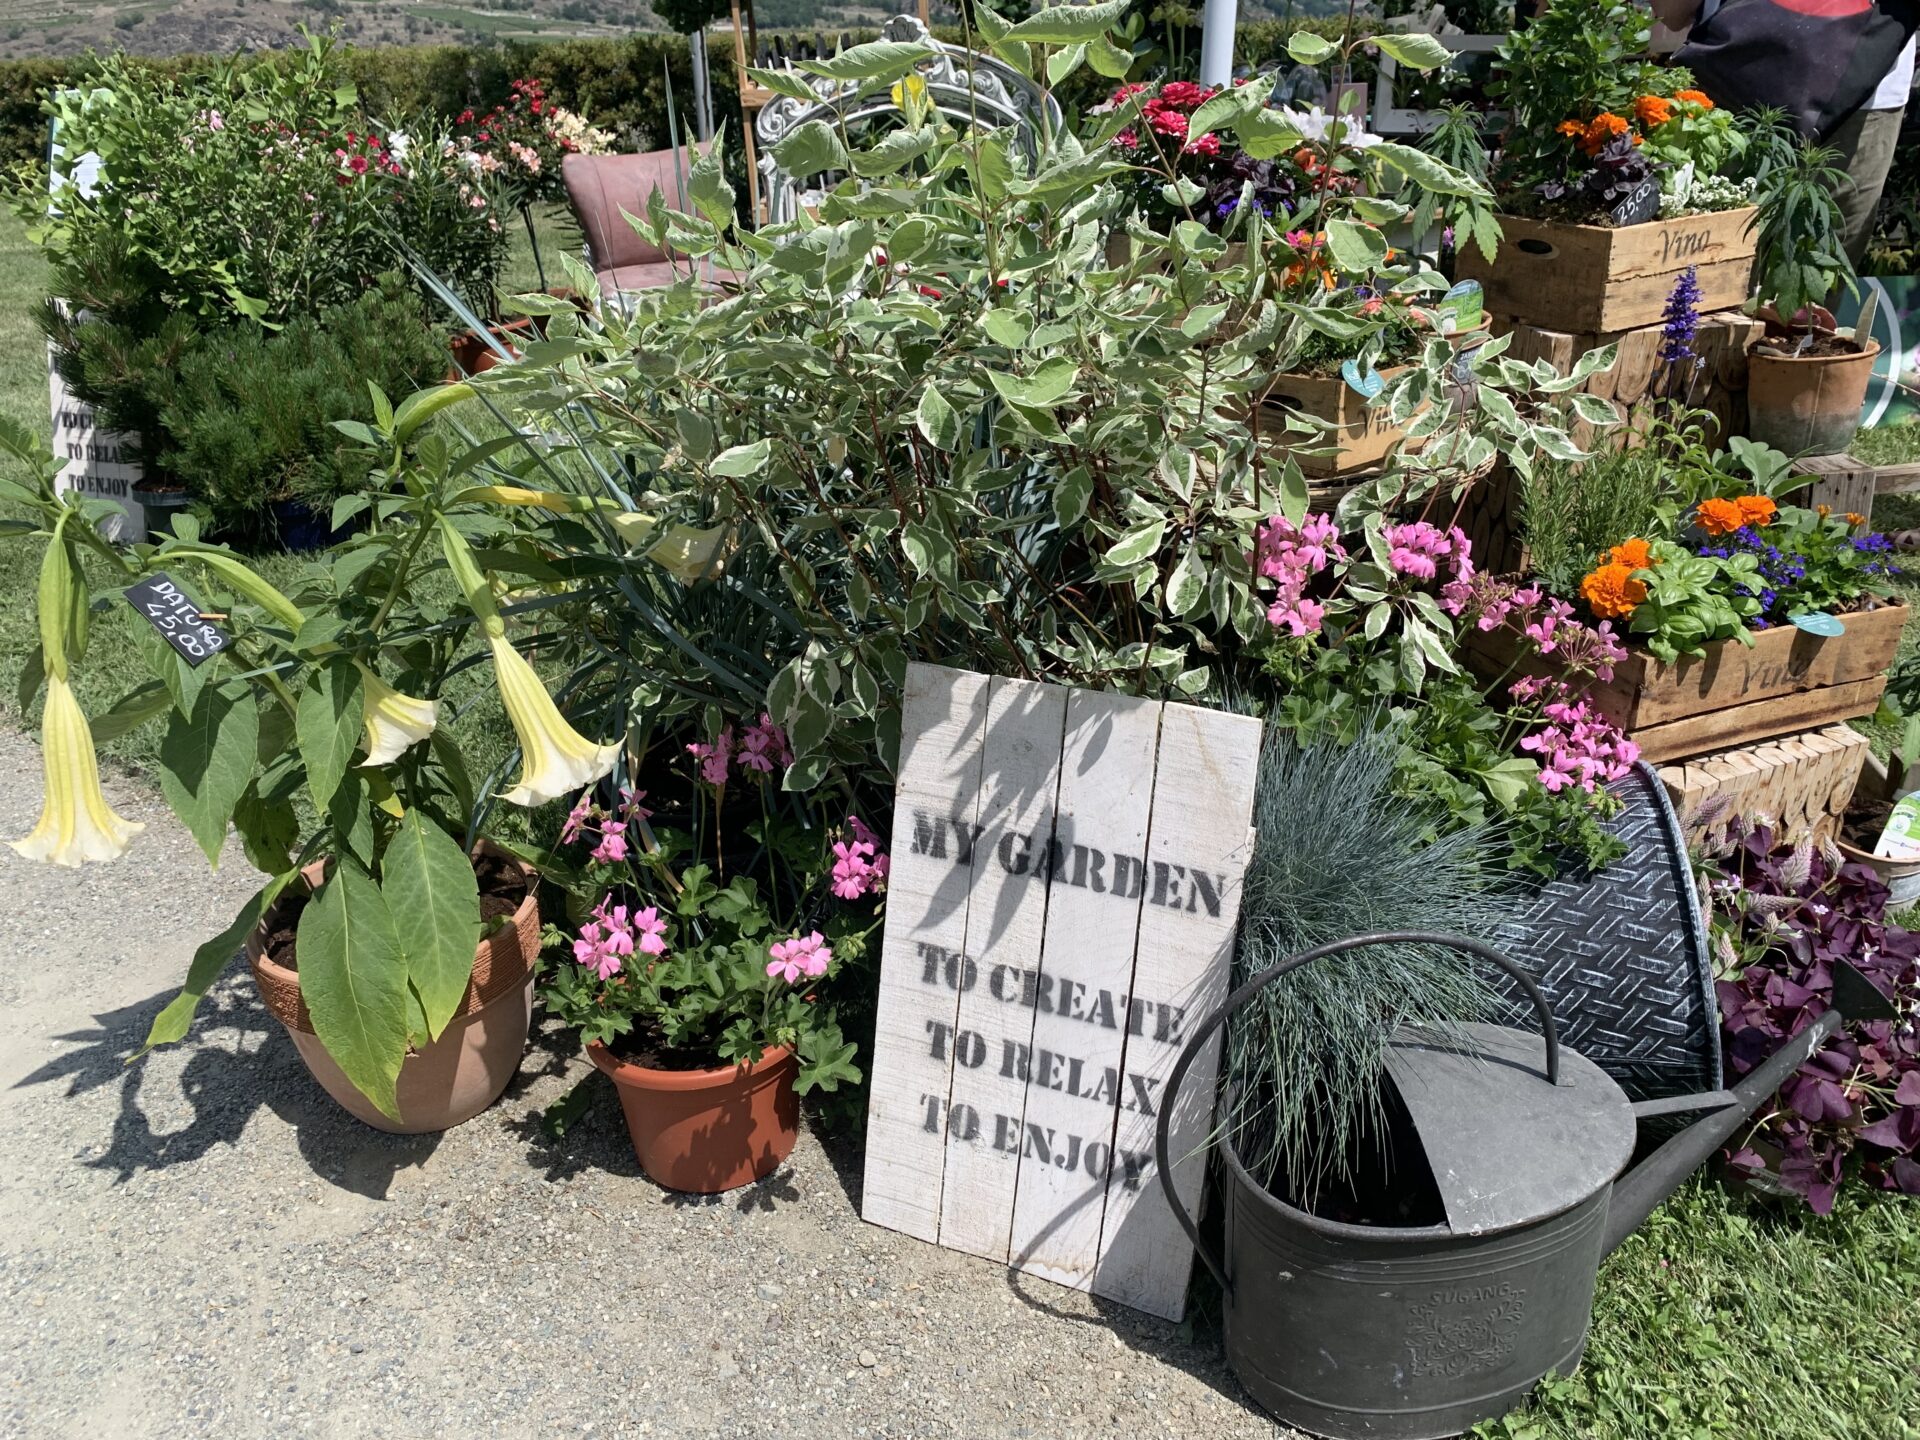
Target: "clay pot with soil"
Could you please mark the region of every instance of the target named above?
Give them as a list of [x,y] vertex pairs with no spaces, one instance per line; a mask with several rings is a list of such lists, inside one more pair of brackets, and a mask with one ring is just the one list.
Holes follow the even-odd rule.
[[285,1027],[307,1068],[330,1096],[358,1119],[385,1132],[410,1134],[440,1131],[465,1122],[491,1105],[514,1077],[525,1051],[533,1007],[533,964],[539,953],[541,929],[534,872],[530,867],[483,842],[473,855],[483,923],[470,981],[461,1002],[438,1037],[407,1053],[395,1085],[399,1120],[383,1113],[349,1079],[318,1037],[301,993],[295,940],[300,913],[324,875],[324,862],[317,862],[302,873],[306,884],[288,893],[270,909],[246,941],[245,952],[265,1006]]
[[1841,335],[1817,334],[1811,338],[1763,339],[1748,355],[1748,435],[1789,455],[1821,455],[1842,453],[1852,441],[1859,426],[1867,390],[1880,349],[1878,341],[1870,339],[1862,343]]
[[1891,891],[1890,908],[1897,910],[1920,902],[1920,859],[1894,860],[1874,855],[1873,850],[1884,830],[1895,799],[1894,785],[1884,762],[1870,756],[1862,772],[1836,841],[1846,861],[1871,868]]
[[645,1050],[637,1059],[623,1059],[601,1043],[587,1046],[588,1057],[616,1086],[637,1158],[648,1177],[671,1190],[713,1194],[754,1182],[775,1170],[793,1150],[798,1134],[799,1105],[794,1085],[799,1063],[791,1050],[781,1047],[768,1048],[756,1063],[679,1069],[675,1056]]

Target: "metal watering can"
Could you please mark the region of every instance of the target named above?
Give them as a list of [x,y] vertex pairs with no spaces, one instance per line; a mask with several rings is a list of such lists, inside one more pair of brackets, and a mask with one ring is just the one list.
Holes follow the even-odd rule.
[[[1584,1352],[1598,1263],[1737,1129],[1845,1019],[1889,1018],[1894,1008],[1864,976],[1843,961],[1834,979],[1835,1006],[1733,1088],[1633,1104],[1612,1078],[1578,1053],[1560,1048],[1553,1012],[1533,979],[1503,954],[1470,939],[1426,932],[1389,932],[1349,938],[1294,955],[1240,987],[1193,1032],[1169,1077],[1157,1135],[1157,1169],[1172,1208],[1224,1293],[1225,1354],[1242,1383],[1276,1418],[1319,1436],[1423,1439],[1453,1435],[1512,1409],[1549,1372],[1572,1373]],[[1501,968],[1532,1002],[1542,1036],[1495,1025],[1466,1025],[1463,1041],[1405,1028],[1390,1043],[1386,1071],[1438,1195],[1444,1221],[1414,1226],[1365,1225],[1325,1219],[1285,1203],[1249,1175],[1228,1134],[1217,1140],[1225,1168],[1224,1254],[1211,1255],[1173,1186],[1168,1137],[1177,1091],[1203,1049],[1234,1011],[1287,974],[1320,959],[1365,947],[1409,943],[1442,945]],[[1709,1111],[1628,1170],[1639,1118],[1691,1111]]]

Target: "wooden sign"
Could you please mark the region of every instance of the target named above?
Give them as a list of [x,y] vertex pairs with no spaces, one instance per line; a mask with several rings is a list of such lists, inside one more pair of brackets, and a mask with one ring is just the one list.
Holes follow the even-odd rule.
[[52,350],[49,346],[49,382],[53,453],[62,465],[54,484],[57,493],[75,492],[114,503],[123,514],[106,518],[98,525],[103,537],[116,543],[131,544],[148,538],[146,510],[135,487],[144,475],[142,467],[130,458],[133,437],[99,427],[94,409],[74,396],[54,363]]
[[124,591],[129,604],[195,669],[227,647],[230,637],[203,616],[196,606],[164,572],[158,572]]
[[[1249,822],[1262,725],[1252,717],[914,664],[907,673],[862,1210],[867,1220],[1175,1319],[1181,1315],[1193,1255],[1161,1192],[1152,1154],[1165,1080],[1192,1027],[1226,995],[1244,870],[1253,845]],[[1217,1045],[1184,1085],[1169,1136],[1182,1198],[1198,1203],[1211,1118]]]

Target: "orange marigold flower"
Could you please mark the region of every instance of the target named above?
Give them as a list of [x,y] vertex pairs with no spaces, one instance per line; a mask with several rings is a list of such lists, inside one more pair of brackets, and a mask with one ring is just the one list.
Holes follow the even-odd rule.
[[1859,526],[1866,523],[1867,517],[1861,513],[1849,511],[1845,515],[1846,523],[1851,526]]
[[1603,619],[1618,619],[1627,617],[1647,598],[1647,586],[1633,577],[1633,568],[1625,564],[1611,563],[1597,568],[1581,581],[1581,593],[1594,614]]
[[1587,132],[1587,127],[1583,122],[1573,119],[1565,119],[1555,127],[1557,133],[1565,137],[1577,139],[1583,139]]
[[1665,98],[1653,95],[1643,95],[1635,101],[1634,110],[1635,118],[1643,128],[1651,129],[1663,124],[1673,115],[1672,103]]
[[1756,495],[1742,495],[1735,500],[1744,523],[1757,526],[1761,526],[1771,523],[1777,515],[1777,507],[1774,501],[1766,496]]
[[1608,553],[1608,561],[1615,566],[1624,566],[1631,570],[1650,569],[1654,563],[1649,544],[1645,539],[1634,537],[1622,543],[1612,547]]
[[1816,506],[1816,512],[1819,518],[1823,519],[1828,518],[1831,513],[1831,507],[1824,503]]
[[1702,501],[1696,508],[1695,520],[1711,537],[1733,533],[1747,522],[1739,504],[1734,501],[1714,498]]
[[1589,123],[1582,147],[1590,154],[1596,153],[1615,137],[1630,132],[1631,126],[1626,119],[1610,112],[1602,112]]
[[1692,89],[1684,89],[1675,92],[1673,99],[1678,102],[1682,102],[1695,105],[1703,109],[1710,110],[1714,108],[1714,102],[1703,92]]

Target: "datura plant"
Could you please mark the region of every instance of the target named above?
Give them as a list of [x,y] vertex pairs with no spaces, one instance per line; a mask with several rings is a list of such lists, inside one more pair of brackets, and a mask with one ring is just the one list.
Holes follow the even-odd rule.
[[[463,1003],[483,922],[471,852],[510,757],[477,784],[451,717],[448,683],[488,660],[519,742],[520,780],[497,798],[533,806],[597,781],[613,766],[618,747],[589,743],[567,723],[510,634],[539,612],[539,597],[503,602],[481,570],[502,509],[543,499],[533,492],[477,490],[425,422],[468,396],[450,386],[394,406],[375,391],[376,424],[341,427],[384,458],[368,493],[341,500],[332,517],[337,529],[366,512],[368,523],[281,590],[229,549],[203,542],[191,517],[176,518],[172,536],[118,550],[96,528],[114,507],[54,490],[55,464],[19,427],[0,427],[0,446],[30,467],[32,486],[0,481],[0,493],[35,516],[10,528],[45,541],[38,608],[41,642],[22,688],[29,698],[44,683],[45,813],[18,851],[66,865],[117,857],[140,828],[115,816],[100,790],[93,743],[152,722],[166,726],[159,750],[160,784],[168,803],[216,866],[233,832],[247,860],[268,877],[227,929],[198,949],[181,992],[152,1023],[147,1048],[184,1037],[199,999],[284,891],[311,888],[295,932],[301,993],[318,1037],[351,1081],[382,1111],[396,1117],[395,1083],[408,1051],[438,1037]],[[118,591],[158,578],[205,619],[177,646],[162,631],[182,628],[178,610],[146,624],[145,593],[136,591],[136,638],[154,675],[89,726],[70,690],[93,610],[122,602]]]
[[[1146,160],[1112,141],[1127,116],[1105,115],[1084,136],[1059,126],[988,128],[928,101],[923,44],[879,41],[796,67],[868,97],[898,91],[904,126],[877,133],[817,120],[794,128],[773,151],[788,174],[848,176],[792,221],[749,231],[739,220],[720,141],[687,167],[682,211],[657,191],[632,223],[686,269],[680,282],[588,307],[524,296],[519,308],[549,317],[545,337],[470,383],[489,424],[454,417],[475,483],[503,493],[530,488],[575,504],[495,505],[518,538],[495,545],[483,568],[539,588],[557,608],[549,648],[574,722],[673,753],[770,716],[796,752],[779,781],[786,790],[890,794],[906,665],[914,660],[1169,698],[1212,699],[1260,678],[1255,650],[1271,630],[1249,566],[1256,528],[1276,513],[1303,519],[1312,498],[1295,456],[1323,440],[1305,421],[1287,435],[1257,435],[1255,402],[1302,339],[1336,326],[1360,354],[1375,316],[1282,296],[1275,284],[1282,225],[1247,205],[1233,241],[1193,218],[1150,230],[1133,210]],[[1504,359],[1500,340],[1467,357],[1437,338],[1373,402],[1412,427],[1407,452],[1354,500],[1357,528],[1407,505],[1449,515],[1470,478],[1503,454],[1526,471],[1541,455],[1580,456],[1565,432],[1576,391],[1604,351],[1571,377]],[[1046,84],[1099,54],[1119,5],[1050,8],[1013,27],[976,11],[994,54]],[[1238,92],[1191,122],[1267,128]],[[1475,182],[1409,150],[1404,173],[1470,189]],[[1343,192],[1320,227],[1383,225]],[[756,78],[781,93],[811,93],[805,74],[764,71]],[[1339,227],[1334,245],[1372,248],[1372,238]]]

